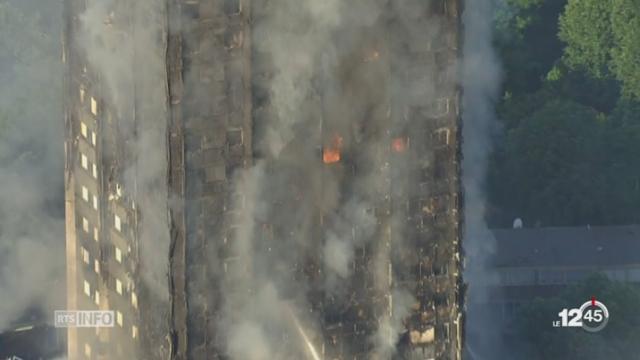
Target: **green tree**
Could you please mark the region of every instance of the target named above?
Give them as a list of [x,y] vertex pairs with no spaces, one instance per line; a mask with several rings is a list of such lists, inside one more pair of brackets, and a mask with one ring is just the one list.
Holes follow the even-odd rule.
[[547,77],[544,87],[551,93],[551,98],[558,98],[569,99],[586,106],[592,107],[598,111],[607,114],[611,112],[617,104],[620,96],[620,86],[617,80],[606,77],[596,77],[587,71],[581,70],[572,70],[560,61],[559,61]]
[[[575,0],[563,1],[541,0],[505,0],[509,7],[500,11],[496,18],[497,41],[505,67],[505,95],[497,106],[504,133],[497,138],[487,183],[490,196],[489,219],[493,226],[509,226],[514,217],[524,217],[528,224],[554,225],[617,224],[640,222],[640,148],[639,107],[634,95],[640,87],[640,23],[640,0]],[[561,39],[567,44],[563,54]]]
[[605,173],[607,186],[610,190],[608,199],[603,204],[606,213],[610,215],[610,221],[617,223],[640,223],[640,171],[640,102],[627,99],[621,99],[609,117],[605,132],[605,147],[604,152],[608,161]]
[[596,76],[604,76],[611,59],[611,45],[613,41],[613,36],[610,17],[612,0],[569,0],[564,13],[560,18],[560,29],[559,38],[568,44],[564,51],[567,64],[574,68],[583,66]]
[[489,183],[491,203],[501,209],[501,213],[497,214],[497,222],[506,225],[516,217],[523,217],[528,224],[539,222],[544,225],[574,225],[588,223],[602,223],[607,215],[602,212],[602,203],[606,197],[605,177],[602,171],[604,166],[602,134],[604,126],[603,116],[590,108],[570,101],[554,100],[543,105],[536,111],[520,120],[517,127],[507,130],[503,144],[498,149],[492,161]]
[[566,0],[505,0],[505,6],[499,9],[496,16],[496,44],[504,65],[505,80],[504,85],[505,92],[517,95],[538,90],[541,86],[547,73],[551,70],[554,64],[562,55],[563,43],[557,38],[558,24],[558,18],[564,7]]
[[604,77],[612,75],[623,84],[623,90],[626,95],[640,98],[640,0],[569,0],[564,13],[560,18],[560,27],[559,38],[567,44],[564,51],[564,60],[571,67],[575,69],[584,68],[597,77]]
[[515,217],[522,217],[531,225],[538,223],[548,226],[624,224],[640,222],[640,134],[640,102],[624,98],[620,99],[608,117],[588,106],[567,100],[555,100],[569,97],[563,94],[565,85],[557,85],[561,89],[548,87],[527,98],[521,97],[505,101],[500,114],[510,119],[506,124],[504,137],[500,139],[491,163],[488,182],[492,213],[490,219],[493,226],[508,226]]
[[611,65],[613,72],[616,76],[624,85],[625,94],[629,96],[634,96],[640,99],[640,0],[614,0],[613,3],[611,20],[612,22],[612,30],[615,44],[612,48]]

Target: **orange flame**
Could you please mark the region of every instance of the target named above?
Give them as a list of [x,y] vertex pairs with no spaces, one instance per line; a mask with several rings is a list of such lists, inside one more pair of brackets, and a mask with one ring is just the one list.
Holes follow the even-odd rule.
[[405,152],[408,145],[407,143],[407,139],[400,137],[401,138],[396,138],[392,140],[392,148],[394,152],[399,153]]
[[341,159],[341,150],[343,146],[343,138],[338,135],[335,135],[330,146],[325,147],[323,150],[323,162],[326,164],[338,163]]

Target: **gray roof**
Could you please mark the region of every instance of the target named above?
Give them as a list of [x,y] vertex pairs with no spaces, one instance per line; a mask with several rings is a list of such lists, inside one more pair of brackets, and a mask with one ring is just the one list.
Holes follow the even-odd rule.
[[496,241],[495,247],[496,253],[493,259],[494,264],[499,267],[608,267],[634,265],[640,265],[640,225],[625,225],[627,226],[577,227],[529,228],[492,230]]

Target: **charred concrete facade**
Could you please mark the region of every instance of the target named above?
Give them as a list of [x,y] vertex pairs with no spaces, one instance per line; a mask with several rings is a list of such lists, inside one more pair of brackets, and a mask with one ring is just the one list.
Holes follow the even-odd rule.
[[233,221],[233,214],[242,204],[243,194],[234,189],[231,177],[237,170],[251,166],[252,153],[251,91],[249,5],[247,1],[170,1],[168,10],[171,18],[168,53],[169,85],[172,106],[169,137],[171,166],[170,175],[171,192],[179,195],[180,203],[171,213],[172,235],[171,272],[173,297],[172,318],[174,339],[173,354],[176,358],[191,359],[217,358],[221,346],[216,328],[219,291],[215,289],[225,278],[225,274],[234,271],[234,257],[229,247],[236,227]]
[[[459,97],[457,65],[459,56],[460,4],[458,0],[407,1],[402,10],[392,2],[376,1],[383,14],[365,25],[342,23],[328,36],[328,42],[339,43],[337,60],[319,60],[310,66],[312,89],[303,99],[306,111],[276,157],[265,144],[279,118],[272,83],[282,70],[262,44],[268,39],[278,2],[239,0],[159,0],[167,20],[164,42],[166,54],[166,118],[158,119],[166,128],[167,187],[169,251],[156,255],[167,259],[168,304],[154,298],[142,276],[139,222],[149,210],[135,200],[145,195],[128,173],[137,167],[136,122],[146,94],[134,91],[130,103],[116,105],[99,72],[93,72],[84,52],[74,46],[78,18],[86,8],[83,0],[67,0],[66,62],[67,66],[67,240],[69,307],[73,309],[122,309],[123,325],[103,332],[69,330],[69,358],[212,359],[241,358],[231,353],[225,321],[236,320],[226,313],[236,299],[258,297],[255,281],[250,280],[265,272],[301,285],[299,290],[284,291],[280,296],[292,304],[283,321],[291,323],[291,332],[277,328],[281,358],[340,359],[396,358],[401,359],[461,359],[463,331],[460,230],[461,226]],[[336,231],[347,236],[354,255],[347,260],[348,276],[334,275],[326,265],[332,253],[325,249]],[[256,167],[271,183],[284,186],[261,191],[261,216],[248,215],[254,195],[247,185]],[[127,10],[136,12],[132,1],[119,0],[109,21],[122,26],[122,36],[134,36],[135,27],[127,27]],[[271,259],[295,253],[295,260],[255,262],[251,253]],[[255,239],[253,247],[244,253],[238,243],[243,236]],[[377,343],[390,342],[395,351],[381,351]],[[91,296],[85,295],[85,282],[90,276]],[[96,268],[86,267],[86,249]],[[131,67],[143,66],[141,53]],[[135,89],[138,79],[133,75],[130,86]],[[246,218],[252,217],[249,230]]]
[[[392,246],[392,263],[398,284],[414,291],[417,301],[407,322],[409,343],[418,349],[411,351],[420,358],[460,359],[463,339],[463,288],[461,276],[462,258],[461,246],[462,198],[460,190],[461,130],[459,120],[459,89],[457,85],[457,62],[459,57],[460,31],[460,1],[432,2],[427,22],[438,24],[422,42],[417,42],[407,33],[405,37],[400,30],[393,33],[402,37],[392,39],[394,51],[404,53],[403,59],[410,59],[390,66],[401,87],[424,88],[417,92],[418,98],[394,98],[392,106],[394,116],[407,118],[402,128],[393,129],[392,149],[396,152],[395,156],[408,156],[406,161],[392,161],[392,182],[391,187],[392,211],[406,216],[392,225],[390,234],[401,234],[410,245],[398,248],[407,253],[395,253]],[[398,150],[398,137],[408,145],[407,155]]]
[[[66,22],[63,43],[63,60],[66,66],[65,77],[65,127],[66,131],[65,152],[66,243],[67,259],[67,310],[111,310],[115,316],[113,328],[68,328],[68,359],[90,359],[157,358],[158,354],[167,353],[168,342],[165,337],[168,327],[163,309],[152,308],[158,302],[141,279],[140,219],[141,213],[137,203],[145,198],[137,189],[138,158],[135,147],[140,116],[139,94],[133,90],[142,82],[139,77],[129,77],[130,82],[122,85],[134,97],[116,99],[104,76],[90,59],[79,40],[86,30],[81,17],[93,3],[82,0],[65,1]],[[105,31],[105,46],[116,47],[134,36],[133,15],[135,8],[131,3],[122,1],[109,3],[107,15],[101,18]],[[131,70],[136,62],[130,61]]]
[[[66,77],[67,97],[66,122],[67,139],[65,144],[66,158],[65,180],[66,194],[68,310],[115,310],[119,327],[112,329],[70,329],[68,336],[68,354],[70,359],[88,358],[105,359],[135,353],[135,343],[139,330],[136,287],[137,253],[136,228],[137,208],[128,190],[124,188],[122,164],[126,164],[126,137],[118,132],[118,120],[103,97],[98,77],[93,73],[71,47],[67,47],[64,53],[69,70]],[[68,27],[77,26],[70,20]]]

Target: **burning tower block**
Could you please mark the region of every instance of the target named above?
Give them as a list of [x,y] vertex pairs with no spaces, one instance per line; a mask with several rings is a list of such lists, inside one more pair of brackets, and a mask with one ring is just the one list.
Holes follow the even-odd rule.
[[[123,323],[108,331],[69,330],[69,358],[119,359],[124,358],[222,359],[251,357],[236,343],[258,330],[272,358],[349,359],[392,358],[461,359],[463,324],[461,277],[458,84],[459,0],[356,1],[343,3],[325,18],[318,1],[180,0],[118,0],[97,4],[66,0],[67,128],[67,243],[69,302],[70,309],[115,309]],[[283,108],[282,81],[293,78],[292,108]],[[265,312],[255,311],[263,297],[275,304]],[[115,55],[116,70],[100,60]],[[164,266],[158,277],[149,277],[152,267]],[[303,31],[310,21],[316,28],[313,36]],[[332,21],[341,14],[359,21]],[[96,44],[108,50],[95,56]],[[147,226],[154,223],[152,242]]]

